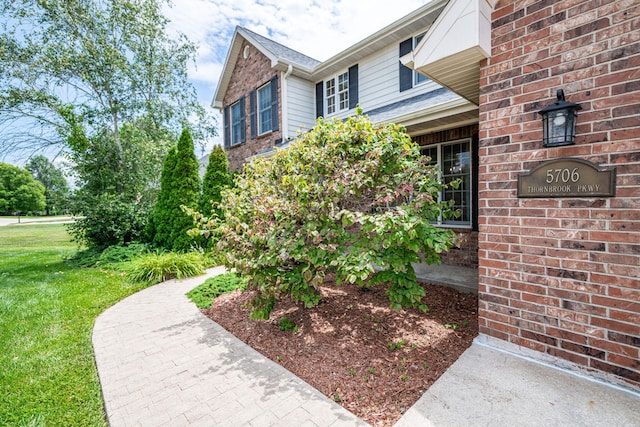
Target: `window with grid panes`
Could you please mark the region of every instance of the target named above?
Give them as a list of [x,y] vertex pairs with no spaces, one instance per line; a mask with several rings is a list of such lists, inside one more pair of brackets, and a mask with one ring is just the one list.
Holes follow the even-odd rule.
[[326,94],[327,114],[331,114],[335,113],[336,107],[336,101],[335,103],[336,94],[335,79],[330,79],[325,82]]
[[325,90],[326,110],[328,115],[335,113],[337,111],[345,110],[349,108],[349,73],[345,72],[340,74],[333,78],[325,81]]
[[348,109],[349,103],[349,82],[348,73],[344,73],[337,76],[338,81],[338,88],[339,106],[339,110],[343,110]]
[[431,158],[430,164],[438,166],[442,174],[443,182],[447,184],[455,180],[460,179],[460,184],[457,189],[450,187],[442,191],[439,196],[442,201],[454,200],[453,210],[460,210],[461,214],[458,218],[440,219],[439,224],[458,226],[471,226],[472,212],[472,184],[471,143],[469,140],[459,141],[436,144],[421,148],[421,153]]

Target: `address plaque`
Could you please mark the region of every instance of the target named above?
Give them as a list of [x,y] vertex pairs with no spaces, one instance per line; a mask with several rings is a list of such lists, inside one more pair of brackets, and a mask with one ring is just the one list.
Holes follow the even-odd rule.
[[575,197],[614,197],[616,185],[616,167],[601,167],[589,161],[578,158],[565,157],[546,161],[537,166],[529,172],[520,174],[518,178],[518,198],[552,198]]

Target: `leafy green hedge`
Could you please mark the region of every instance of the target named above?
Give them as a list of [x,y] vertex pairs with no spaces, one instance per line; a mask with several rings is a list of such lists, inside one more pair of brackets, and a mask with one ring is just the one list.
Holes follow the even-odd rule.
[[249,280],[249,285],[257,291],[252,304],[254,318],[268,318],[276,300],[287,295],[309,307],[320,302],[319,288],[327,273],[334,272],[338,283],[346,282],[363,286],[388,284],[387,294],[394,309],[411,306],[427,309],[421,301],[425,291],[417,282],[411,262],[439,263],[439,253],[448,249],[454,242],[454,232],[432,225],[440,219],[450,217],[452,203],[438,203],[438,195],[444,187],[437,167],[428,165],[428,159],[420,154],[419,148],[399,125],[375,126],[359,110],[357,115],[345,121],[319,119],[314,129],[302,135],[286,150],[277,151],[273,157],[256,159],[235,179],[235,188],[223,192],[222,206],[224,222],[218,225],[216,232],[219,237],[218,248],[227,254],[227,265]]

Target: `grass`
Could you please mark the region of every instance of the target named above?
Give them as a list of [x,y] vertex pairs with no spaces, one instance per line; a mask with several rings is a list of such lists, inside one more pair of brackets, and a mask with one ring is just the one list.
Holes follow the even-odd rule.
[[107,426],[91,341],[92,328],[96,317],[107,308],[123,298],[148,285],[128,282],[119,272],[75,267],[63,259],[74,254],[77,248],[70,240],[63,225],[55,224],[0,226],[0,425],[23,426]]

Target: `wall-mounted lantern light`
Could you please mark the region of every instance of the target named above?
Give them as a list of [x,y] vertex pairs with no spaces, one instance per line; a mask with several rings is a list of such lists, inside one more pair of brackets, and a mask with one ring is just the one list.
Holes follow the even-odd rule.
[[543,130],[543,143],[544,147],[554,147],[574,144],[577,112],[582,107],[578,104],[572,103],[565,101],[564,91],[560,88],[557,92],[557,101],[537,113],[542,114]]

